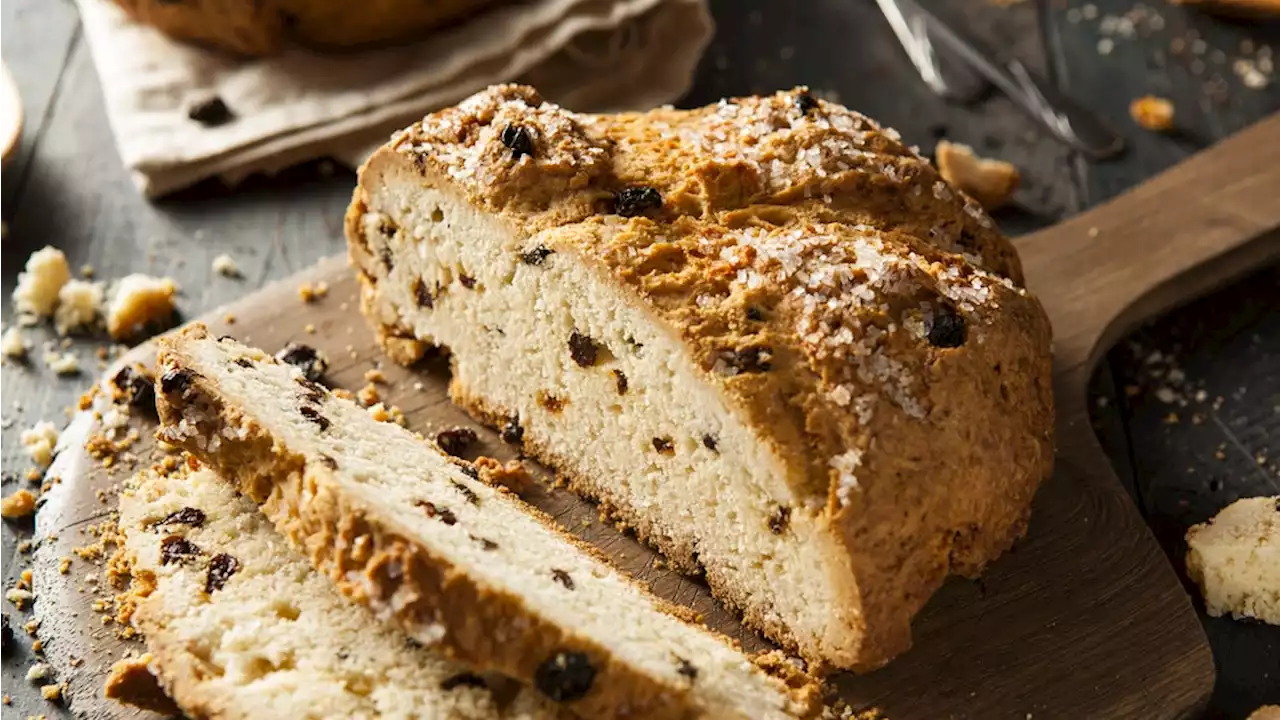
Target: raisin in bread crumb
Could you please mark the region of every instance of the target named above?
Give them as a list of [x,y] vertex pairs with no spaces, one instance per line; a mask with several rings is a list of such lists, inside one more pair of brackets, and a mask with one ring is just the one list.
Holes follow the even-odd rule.
[[231,485],[207,469],[188,470],[187,465],[169,474],[145,470],[133,479],[120,500],[120,523],[133,572],[131,592],[138,598],[132,621],[145,636],[150,656],[117,669],[111,692],[118,699],[155,705],[157,698],[139,673],[152,672],[179,707],[192,717],[254,718],[267,708],[282,717],[483,718],[507,717],[554,718],[557,712],[547,704],[522,704],[522,713],[505,713],[484,680],[459,686],[450,681],[470,670],[413,642],[363,608],[346,600],[281,537],[253,503],[237,495]]
[[1186,559],[1188,575],[1199,585],[1208,613],[1216,617],[1228,614],[1236,618],[1250,618],[1280,626],[1280,496],[1241,499],[1231,504],[1207,522],[1193,526],[1186,533],[1188,552]]
[[[659,599],[507,490],[490,486],[473,475],[470,467],[400,426],[374,421],[363,409],[306,380],[293,368],[230,340],[214,341],[200,325],[161,340],[157,387],[163,439],[186,448],[237,483],[346,595],[368,605],[425,645],[439,646],[478,669],[498,672],[534,686],[542,694],[587,717],[653,716],[679,718],[693,716],[783,718],[817,712],[816,684],[802,676],[778,677],[762,670],[727,639],[683,619],[688,613]],[[679,672],[681,657],[700,668],[696,683]],[[569,574],[574,589],[556,578],[554,570]],[[249,368],[235,362],[244,356],[255,360]]]
[[[743,613],[744,623],[818,664],[873,669],[910,646],[910,621],[949,574],[975,575],[1023,534],[1036,488],[1052,469],[1053,416],[1049,323],[1037,300],[1024,291],[1016,252],[978,205],[947,183],[929,162],[876,122],[800,89],[693,109],[607,115],[578,114],[544,101],[532,88],[508,85],[488,89],[401,131],[365,163],[347,218],[348,249],[362,286],[361,307],[391,358],[409,362],[431,345],[451,353],[453,401],[502,432],[502,439],[557,470],[575,491],[602,502],[683,572],[703,575],[715,596]],[[517,144],[513,125],[535,140]]]

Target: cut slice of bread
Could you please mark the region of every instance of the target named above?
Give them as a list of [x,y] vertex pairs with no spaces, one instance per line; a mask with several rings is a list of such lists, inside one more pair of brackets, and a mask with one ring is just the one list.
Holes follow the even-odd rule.
[[[495,697],[483,678],[376,619],[370,611],[345,599],[283,539],[255,506],[209,470],[184,468],[170,472],[142,471],[120,497],[120,526],[131,563],[137,607],[131,620],[145,636],[151,659],[148,667],[187,716],[203,718],[437,718],[441,719],[556,718],[562,711],[511,684],[506,698]],[[513,699],[514,692],[530,697]]]
[[342,590],[429,647],[438,647],[466,664],[519,679],[585,717],[719,717],[782,718],[815,712],[818,705],[814,681],[794,669],[776,676],[762,669],[726,639],[680,617],[683,612],[656,597],[504,488],[487,486],[471,464],[452,458],[407,429],[374,420],[365,410],[305,379],[296,368],[226,338],[215,341],[198,325],[162,341],[156,387],[164,440],[183,446],[237,484]]
[[1207,522],[1190,527],[1185,535],[1188,548],[1186,564],[1188,574],[1201,589],[1207,613],[1216,617],[1228,614],[1236,618],[1249,618],[1280,626],[1280,496],[1240,499],[1228,506]]
[[801,91],[727,101],[705,108],[610,116],[580,115],[544,102],[529,88],[505,86],[487,90],[400,133],[366,162],[347,217],[349,249],[363,286],[363,309],[392,358],[410,363],[430,345],[447,346],[453,366],[452,398],[568,478],[573,489],[599,500],[685,572],[704,572],[712,591],[751,626],[814,662],[856,669],[874,668],[910,646],[910,620],[951,572],[974,576],[1023,533],[1037,486],[1051,472],[1053,415],[1049,323],[1039,303],[1021,288],[1017,255],[980,208],[947,185],[930,164],[869,119]]

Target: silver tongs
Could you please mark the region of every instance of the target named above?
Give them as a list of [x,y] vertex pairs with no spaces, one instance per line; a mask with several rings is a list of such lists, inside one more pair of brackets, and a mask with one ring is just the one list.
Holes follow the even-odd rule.
[[877,0],[882,11],[923,80],[933,92],[949,100],[968,103],[980,96],[989,85],[994,85],[1060,141],[1095,158],[1110,157],[1123,150],[1123,139],[1101,119],[1066,96],[1046,81],[1035,77],[1020,61],[1013,59],[994,59],[998,55],[944,23],[914,0]]

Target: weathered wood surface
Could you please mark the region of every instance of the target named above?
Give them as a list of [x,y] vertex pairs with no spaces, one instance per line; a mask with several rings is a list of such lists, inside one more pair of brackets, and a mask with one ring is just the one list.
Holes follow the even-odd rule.
[[[1185,66],[1161,67],[1149,58],[1168,44],[1171,32],[1117,44],[1113,57],[1097,56],[1097,23],[1070,23],[1067,3],[996,8],[977,0],[962,4],[967,24],[1034,67],[1043,68],[1125,131],[1134,150],[1116,164],[1087,166],[1036,132],[1035,127],[1000,97],[974,108],[950,107],[926,94],[870,3],[723,2],[712,3],[721,30],[686,104],[806,82],[901,129],[908,140],[927,148],[940,133],[1017,162],[1028,178],[1015,211],[999,218],[1012,231],[1044,225],[1133,184],[1202,144],[1280,108],[1280,92],[1243,90],[1232,81],[1228,103],[1202,103],[1197,93],[1203,83]],[[4,243],[3,290],[7,298],[25,254],[50,241],[67,250],[74,264],[92,263],[103,278],[138,270],[171,274],[184,285],[183,312],[194,316],[341,248],[339,216],[349,194],[351,176],[320,177],[312,166],[229,193],[211,184],[153,206],[138,198],[114,154],[91,64],[69,4],[27,0],[3,0],[3,52],[24,95],[27,132],[19,155],[3,175],[3,200],[10,233]],[[1154,347],[1183,343],[1189,371],[1195,364],[1228,400],[1204,425],[1165,425],[1161,405],[1141,392],[1133,402],[1111,392],[1108,411],[1123,403],[1124,412],[1099,415],[1126,478],[1175,555],[1182,525],[1202,518],[1234,495],[1265,489],[1266,476],[1244,461],[1276,438],[1276,387],[1265,372],[1277,363],[1275,274],[1263,274],[1240,290],[1200,303],[1185,333],[1176,313],[1143,340]],[[1274,668],[1280,642],[1270,630],[1210,620],[1220,676],[1214,707],[1235,717],[1276,694]],[[5,403],[4,464],[7,477],[25,466],[16,438],[21,428],[43,417],[57,420],[88,380],[57,380],[43,367],[20,371],[7,365],[3,373]],[[1134,129],[1124,113],[1129,99],[1144,92],[1164,93],[1177,100],[1186,137],[1172,140]],[[1214,46],[1231,49],[1245,36],[1275,42],[1276,30],[1219,23],[1184,10],[1160,7],[1169,27],[1188,22],[1215,34]],[[23,650],[4,662],[5,690],[16,698],[6,715],[51,712],[22,678],[30,652]],[[1227,461],[1215,471],[1222,482],[1216,491],[1204,490],[1204,475],[1189,478],[1182,465],[1212,461],[1221,434],[1235,438]],[[24,526],[5,525],[4,546],[6,588],[26,562],[14,550]],[[246,271],[241,282],[214,277],[208,262],[229,251]],[[1119,386],[1137,379],[1127,362],[1110,367]],[[1204,331],[1223,317],[1234,317],[1230,333]],[[1128,10],[1126,3],[1100,3],[1101,14]],[[81,343],[78,352],[91,369],[93,343]],[[1234,387],[1253,381],[1255,392],[1234,393]],[[1053,716],[1052,708],[1027,709],[1040,717]],[[976,588],[947,590],[976,598]],[[6,480],[5,495],[17,486]]]

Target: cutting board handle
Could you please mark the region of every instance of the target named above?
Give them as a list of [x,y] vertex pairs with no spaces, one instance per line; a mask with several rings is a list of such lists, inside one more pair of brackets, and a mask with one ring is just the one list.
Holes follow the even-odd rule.
[[1068,367],[1091,364],[1118,339],[1146,319],[1191,299],[1236,276],[1280,258],[1280,114],[1275,114],[1177,165],[1128,192],[1060,224],[1017,240],[1029,288],[1041,298],[1053,321],[1056,359]]

